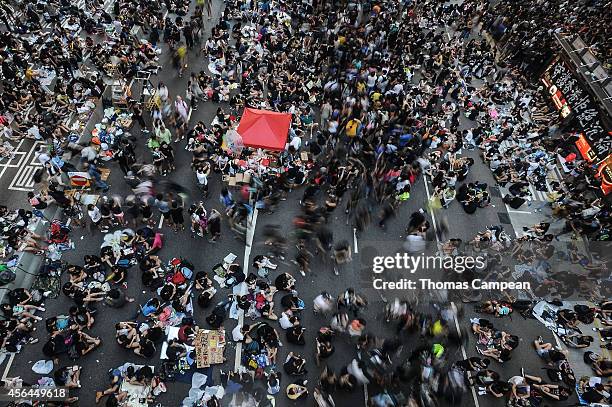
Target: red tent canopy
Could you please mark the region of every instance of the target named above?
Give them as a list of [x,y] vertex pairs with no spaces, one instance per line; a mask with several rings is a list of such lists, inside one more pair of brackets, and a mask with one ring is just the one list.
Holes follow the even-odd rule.
[[272,150],[284,150],[291,121],[291,114],[249,108],[245,108],[237,130],[241,137],[244,145],[250,147]]

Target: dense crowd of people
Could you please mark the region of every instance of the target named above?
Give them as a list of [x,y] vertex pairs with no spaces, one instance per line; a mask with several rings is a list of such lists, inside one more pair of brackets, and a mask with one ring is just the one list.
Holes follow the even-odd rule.
[[[365,311],[369,299],[354,288],[329,288],[313,299],[299,296],[304,277],[313,275],[311,264],[349,281],[353,257],[351,243],[338,238],[331,223],[342,212],[359,235],[376,226],[385,229],[409,199],[416,183],[427,182],[433,194],[407,221],[404,248],[419,253],[435,228],[441,252],[451,257],[475,252],[488,255],[488,267],[451,277],[464,280],[498,277],[533,281],[533,299],[570,298],[573,294],[598,302],[598,307],[558,307],[538,314],[537,300],[486,301],[466,292],[464,302],[481,302],[475,311],[502,319],[515,311],[534,314],[570,348],[588,348],[596,335],[584,335],[577,325],[601,321],[602,348],[611,346],[609,287],[596,283],[606,278],[608,263],[586,253],[573,241],[554,244],[568,234],[609,241],[610,205],[593,184],[591,168],[574,153],[573,135],[551,130],[555,122],[535,112],[548,111],[533,77],[552,51],[551,34],[559,30],[579,31],[605,61],[609,58],[608,24],[590,24],[610,2],[588,2],[577,7],[558,1],[532,3],[503,1],[491,7],[487,0],[466,0],[458,4],[430,1],[326,2],[227,1],[212,24],[212,1],[115,1],[111,12],[94,0],[81,9],[63,1],[27,5],[19,12],[7,2],[1,6],[0,59],[2,74],[0,153],[5,161],[13,159],[16,141],[28,138],[43,142],[35,156],[44,169],[36,172],[27,210],[0,207],[2,284],[11,283],[19,264],[15,254],[23,251],[44,257],[45,274],[62,276],[58,291],[71,302],[64,313],[46,317],[47,337],[41,350],[50,363],[37,366],[40,386],[80,388],[80,367],[72,363],[103,347],[131,350],[140,360],[110,369],[110,386],[96,391],[95,400],[111,407],[153,402],[170,381],[194,367],[194,340],[201,329],[223,330],[240,313],[245,321],[226,331],[229,339],[242,345],[241,371],[221,374],[221,385],[191,392],[183,405],[270,405],[311,398],[320,406],[336,406],[343,393],[368,387],[371,406],[432,406],[442,399],[457,404],[473,385],[481,395],[506,398],[511,406],[539,406],[543,401],[565,401],[576,393],[587,402],[610,403],[610,360],[589,350],[584,356],[594,375],[576,379],[566,353],[539,337],[532,344],[547,367],[547,377],[525,373],[507,378],[501,367],[520,344],[519,337],[480,317],[471,318],[471,334],[455,328],[458,310],[444,299],[424,310],[414,302],[395,299],[383,310],[394,337],[371,332]],[[164,248],[167,237],[154,227],[170,228],[174,234],[221,244],[228,233],[245,242],[253,209],[269,214],[281,209],[290,193],[301,197],[291,236],[286,227],[270,222],[264,225],[265,249],[253,253],[251,272],[227,257],[210,271],[198,271],[198,258],[176,258]],[[492,195],[486,180],[466,180],[476,164],[488,166],[506,204],[515,209],[532,204],[531,185],[549,199],[533,209],[566,222],[553,234],[549,220],[525,228],[514,240],[495,224],[465,242],[451,235],[444,212],[456,200],[469,217],[491,205]],[[8,291],[2,325],[3,349],[12,353],[37,341],[33,334],[51,290],[18,288]],[[233,135],[244,106],[292,113],[292,123],[284,151],[271,153],[244,147]],[[67,223],[47,220],[43,211],[53,204],[61,208],[63,217],[105,235],[99,252],[84,254],[77,265],[60,261],[61,252],[74,248]],[[187,87],[175,90],[158,79],[147,101],[133,98],[127,83],[139,75],[157,74],[165,54]],[[88,333],[106,311],[99,303],[111,308],[134,308],[134,317],[115,324],[115,345]],[[184,180],[175,180],[178,148],[189,150],[194,181],[202,197],[188,197]],[[70,173],[81,171],[101,199],[85,205],[70,192]],[[104,114],[89,140],[80,139],[79,124],[87,121],[100,98]],[[119,167],[130,195],[113,194],[105,170]],[[127,276],[137,272],[147,300],[139,304],[127,294]],[[353,352],[349,363],[337,370],[328,361],[347,340]],[[452,353],[474,334],[477,356],[458,361]],[[123,85],[119,110],[103,91],[110,79]],[[211,124],[190,119],[202,104],[216,104]],[[548,181],[559,159],[568,169],[568,180]],[[322,324],[313,331],[303,325],[304,314],[311,307]],[[27,227],[37,218],[50,225],[44,237]],[[557,261],[571,262],[582,275],[554,270]],[[308,384],[308,360],[313,354],[318,382]],[[211,182],[224,183],[215,203],[208,199]],[[189,71],[196,58],[207,62],[207,70]],[[9,388],[27,385],[15,377],[1,382]],[[504,62],[485,37],[492,37],[506,56]],[[129,392],[133,385],[148,389],[144,397]],[[234,189],[227,181],[238,176],[245,182]],[[430,213],[441,214],[439,228],[433,227]],[[407,343],[419,337],[419,346],[405,353]],[[560,3],[572,12],[558,18]],[[284,351],[284,342],[303,351]],[[481,158],[463,153],[478,150]]]
[[601,62],[609,67],[611,54],[606,42],[610,34],[609,27],[610,15],[604,11],[610,7],[610,3],[605,1],[589,1],[576,4],[565,1],[551,1],[532,3],[525,1],[501,2],[482,16],[482,24],[496,41],[500,42],[503,57],[531,75],[536,75],[540,73],[546,62],[555,52],[556,47],[553,35],[557,33],[570,34],[579,34]]

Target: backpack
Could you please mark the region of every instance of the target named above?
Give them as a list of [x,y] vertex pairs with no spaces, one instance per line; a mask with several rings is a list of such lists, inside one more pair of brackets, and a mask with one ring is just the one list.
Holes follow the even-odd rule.
[[126,258],[122,258],[117,262],[117,266],[124,268],[129,268],[130,266],[130,260]]
[[184,275],[186,279],[191,279],[193,276],[193,271],[194,267],[191,265],[183,265],[186,263],[182,263],[182,268],[181,266],[180,272]]
[[171,278],[171,282],[176,285],[182,285],[184,282],[185,284],[186,279],[185,275],[180,271],[176,271]]

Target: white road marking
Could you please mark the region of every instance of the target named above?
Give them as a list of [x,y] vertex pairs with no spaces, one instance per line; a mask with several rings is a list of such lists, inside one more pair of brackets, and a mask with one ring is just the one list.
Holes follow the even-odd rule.
[[[243,262],[243,270],[246,276],[248,273],[250,256],[258,214],[258,209],[255,208],[250,218],[247,222],[246,240],[244,257]],[[242,343],[238,342],[236,347],[235,356],[234,371],[238,372],[242,370],[241,358],[242,354]],[[238,310],[238,321],[237,325],[241,327],[244,325],[244,311],[241,309]],[[241,296],[246,294],[247,288],[244,282],[240,284],[240,290],[238,294]]]
[[[436,240],[438,240],[438,236],[436,222],[434,210],[429,209],[429,214],[430,214],[432,218],[432,222],[434,229],[435,234],[436,236]],[[428,203],[431,198],[429,191],[427,177],[426,175],[423,175],[423,179],[427,197],[428,201]],[[438,243],[439,245],[439,240]]]
[[[26,155],[26,151],[14,151],[13,154],[13,158],[2,166],[6,168],[17,168],[21,167],[22,164]],[[14,160],[15,156],[19,156],[19,160],[15,164],[11,164],[10,161]]]
[[[17,168],[21,166],[22,165],[20,165],[24,156],[25,152],[22,152],[18,151],[23,143],[25,139],[21,139],[19,143],[15,148],[15,152],[13,156],[9,158],[7,162],[5,163],[0,163],[0,166],[3,166],[2,171],[0,171],[0,179],[2,178],[8,168]],[[16,165],[12,165],[11,163],[14,159],[17,154],[21,155],[20,159]]]
[[558,336],[555,332],[553,332],[553,336],[557,345],[557,348],[558,346],[561,350],[563,348],[562,345],[562,344]]
[[[34,185],[32,178],[36,170],[42,166],[35,157],[35,153],[38,148],[38,146],[44,144],[42,141],[35,141],[28,152],[23,152],[17,165],[19,167],[8,188],[10,190],[24,191],[28,192],[33,189],[28,185]],[[23,139],[18,146],[19,148],[24,140]],[[4,174],[4,170],[0,175],[0,177]]]
[[507,212],[516,213],[528,214],[532,214],[532,212],[531,211],[527,211],[515,210],[511,209],[506,206]]
[[358,246],[357,241],[356,228],[353,228],[354,246],[354,253],[357,254],[358,254]]
[[34,169],[30,166],[25,166],[19,175],[16,179],[15,185],[18,186],[25,186],[27,183],[28,177],[32,174],[33,170]]
[[[459,324],[457,319],[457,315],[456,314],[457,308],[454,302],[451,302],[451,306],[453,307],[455,311],[453,314],[454,321],[455,323],[455,327],[457,331],[457,333],[461,338],[461,333]],[[470,386],[473,398],[475,405],[475,407],[479,407],[479,404],[476,391],[474,386]],[[461,345],[461,350],[464,360],[468,358],[465,348],[462,343]],[[471,377],[471,372],[468,372],[468,377]]]
[[[436,223],[434,211],[430,209],[429,213],[431,215],[438,249],[441,245],[440,241],[439,241]],[[474,387],[475,386],[471,386],[471,391],[475,406],[476,407],[480,407],[479,404],[476,391]],[[429,192],[427,176],[425,174],[423,177],[424,184],[428,201],[431,199]],[[454,312],[453,316],[457,333],[461,338],[461,333],[459,325],[457,318],[456,312]],[[467,353],[462,342],[460,348],[464,359],[467,359]],[[451,304],[455,311],[457,310],[456,305],[452,301]]]
[[9,371],[11,367],[15,357],[15,353],[11,353],[3,374],[2,379],[3,381],[8,375]]
[[160,216],[160,220],[158,225],[158,229],[161,229],[163,224],[164,219],[164,215],[163,214]]

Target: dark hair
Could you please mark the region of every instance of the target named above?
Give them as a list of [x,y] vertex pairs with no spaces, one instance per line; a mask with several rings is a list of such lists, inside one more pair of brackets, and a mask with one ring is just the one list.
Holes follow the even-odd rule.
[[119,289],[115,288],[112,289],[107,292],[107,296],[113,299],[116,299],[120,298],[120,293]]
[[63,285],[62,290],[62,292],[67,296],[69,296],[74,293],[74,288],[72,283],[71,282],[67,282]]

